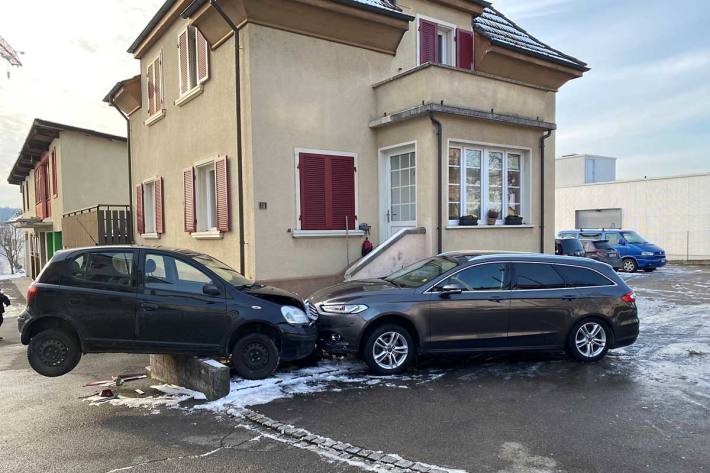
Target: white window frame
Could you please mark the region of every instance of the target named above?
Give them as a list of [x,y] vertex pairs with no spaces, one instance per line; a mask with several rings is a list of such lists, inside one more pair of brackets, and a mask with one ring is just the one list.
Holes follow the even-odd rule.
[[[175,101],[175,105],[181,106],[198,96],[203,92],[204,88],[203,84],[209,79],[209,55],[210,49],[208,45],[206,53],[207,61],[207,76],[201,80],[198,79],[197,62],[197,28],[189,25],[178,33],[177,62],[178,66],[179,96]],[[187,73],[188,87],[184,93],[182,93],[182,76],[179,72],[180,62],[179,38],[183,33],[187,33],[187,65],[188,69]]]
[[[146,107],[146,113],[148,117],[145,122],[146,125],[150,125],[161,119],[164,115],[165,112],[164,107],[164,72],[162,67],[163,63],[162,59],[163,55],[162,48],[155,58],[151,61],[147,63],[145,75],[147,76],[148,68],[153,64],[153,83],[155,83],[155,77],[156,63],[160,71],[160,93],[160,97],[153,96],[156,101],[153,113],[149,114],[150,106]],[[148,92],[148,81],[146,77],[145,84],[145,91],[146,100],[151,100]]]
[[[294,155],[295,202],[295,214],[293,230],[291,231],[293,238],[315,237],[363,236],[364,232],[358,229],[359,213],[359,208],[358,157],[358,153],[343,151],[305,148],[294,148]],[[301,191],[300,180],[299,160],[301,153],[319,154],[331,156],[337,156],[352,157],[356,171],[354,174],[355,224],[355,230],[302,230],[300,218],[301,212],[300,189]]]
[[[194,208],[196,219],[196,230],[192,235],[197,237],[221,234],[217,225],[217,213],[216,188],[217,190],[215,159],[207,159],[193,164],[195,181],[194,186]],[[205,194],[209,188],[209,174],[210,170],[206,168],[210,168],[213,174],[212,181],[212,186],[213,198],[211,199]],[[213,222],[209,221],[209,215],[213,215]]]
[[420,58],[420,48],[421,38],[419,33],[420,25],[420,20],[426,20],[437,24],[437,41],[439,33],[445,33],[446,39],[446,44],[445,49],[447,56],[447,61],[442,61],[441,58],[439,64],[454,67],[456,46],[455,43],[455,32],[458,27],[455,24],[441,20],[435,18],[417,14],[416,17],[415,27],[416,39],[416,62],[417,66],[421,65]]
[[[449,220],[449,204],[448,195],[449,175],[448,152],[452,147],[461,149],[459,189],[460,193],[459,202],[461,214],[465,206],[466,195],[465,182],[465,149],[473,149],[481,151],[481,208],[478,226],[482,227],[491,226],[486,224],[489,201],[489,171],[488,156],[491,151],[503,152],[503,182],[501,212],[494,226],[504,226],[510,228],[531,227],[532,178],[532,148],[492,143],[477,142],[459,139],[448,139],[447,144],[446,181],[445,179],[447,227],[472,228],[471,226],[459,226],[458,220]],[[520,214],[523,218],[524,225],[504,225],[505,218],[508,214],[508,156],[512,155],[520,155],[521,160],[520,197]]]
[[[143,205],[143,212],[144,232],[141,236],[147,239],[155,239],[159,238],[159,234],[157,232],[157,198],[155,190],[158,177],[155,176],[142,181]],[[151,199],[147,199],[146,186],[152,186],[152,195]],[[149,215],[147,211],[150,208],[150,215],[151,219],[150,222],[148,217]],[[149,222],[151,225],[149,228]]]

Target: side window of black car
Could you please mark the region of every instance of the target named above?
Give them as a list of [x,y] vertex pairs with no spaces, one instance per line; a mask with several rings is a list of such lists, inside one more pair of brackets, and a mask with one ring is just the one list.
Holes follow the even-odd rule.
[[520,290],[555,289],[565,287],[565,282],[562,277],[558,274],[552,266],[548,264],[536,263],[514,263],[514,279],[513,290]]
[[133,285],[133,252],[89,252],[78,256],[68,262],[69,266],[66,281],[66,285],[111,289],[130,289]]
[[167,255],[151,254],[147,254],[145,260],[144,275],[145,273],[145,289],[160,289],[186,293],[203,294],[203,287],[207,284],[214,284],[211,278],[195,267],[185,262]]
[[505,283],[505,273],[506,265],[504,264],[491,263],[487,264],[475,265],[452,276],[438,285],[440,287],[453,284],[459,286],[467,291],[501,290]]
[[598,272],[585,268],[573,266],[556,265],[556,268],[566,281],[567,287],[589,287],[613,285],[613,282]]

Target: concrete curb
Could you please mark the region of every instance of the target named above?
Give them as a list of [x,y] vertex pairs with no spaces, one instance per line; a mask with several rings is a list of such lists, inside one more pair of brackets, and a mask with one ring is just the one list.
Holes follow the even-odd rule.
[[230,390],[230,371],[228,367],[212,359],[202,359],[190,356],[160,355],[151,354],[150,359],[150,371],[151,377],[163,382],[180,386],[205,394],[206,398],[211,401],[219,399],[229,394]]

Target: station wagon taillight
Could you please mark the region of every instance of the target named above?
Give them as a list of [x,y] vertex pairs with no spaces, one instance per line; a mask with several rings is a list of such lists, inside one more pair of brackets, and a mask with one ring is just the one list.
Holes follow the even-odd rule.
[[634,291],[633,290],[621,296],[622,301],[626,302],[627,303],[632,303],[636,302],[636,296]]
[[38,287],[33,284],[31,285],[30,285],[27,291],[26,300],[27,305],[29,306],[34,298],[38,291]]

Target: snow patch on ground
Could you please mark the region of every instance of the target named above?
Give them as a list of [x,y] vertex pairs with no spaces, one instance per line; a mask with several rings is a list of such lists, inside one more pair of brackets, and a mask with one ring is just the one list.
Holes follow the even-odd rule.
[[[96,395],[85,398],[92,406],[107,404],[114,406],[120,406],[132,408],[147,408],[154,409],[158,407],[178,407],[180,403],[189,400],[206,400],[206,396],[203,393],[178,386],[165,384],[157,385],[150,387],[164,394],[157,396],[137,397],[129,396],[119,394],[115,397],[103,397]],[[159,413],[154,411],[151,414]]]
[[7,280],[18,279],[26,276],[27,275],[23,272],[17,272],[19,273],[9,274],[0,274],[0,280]]

